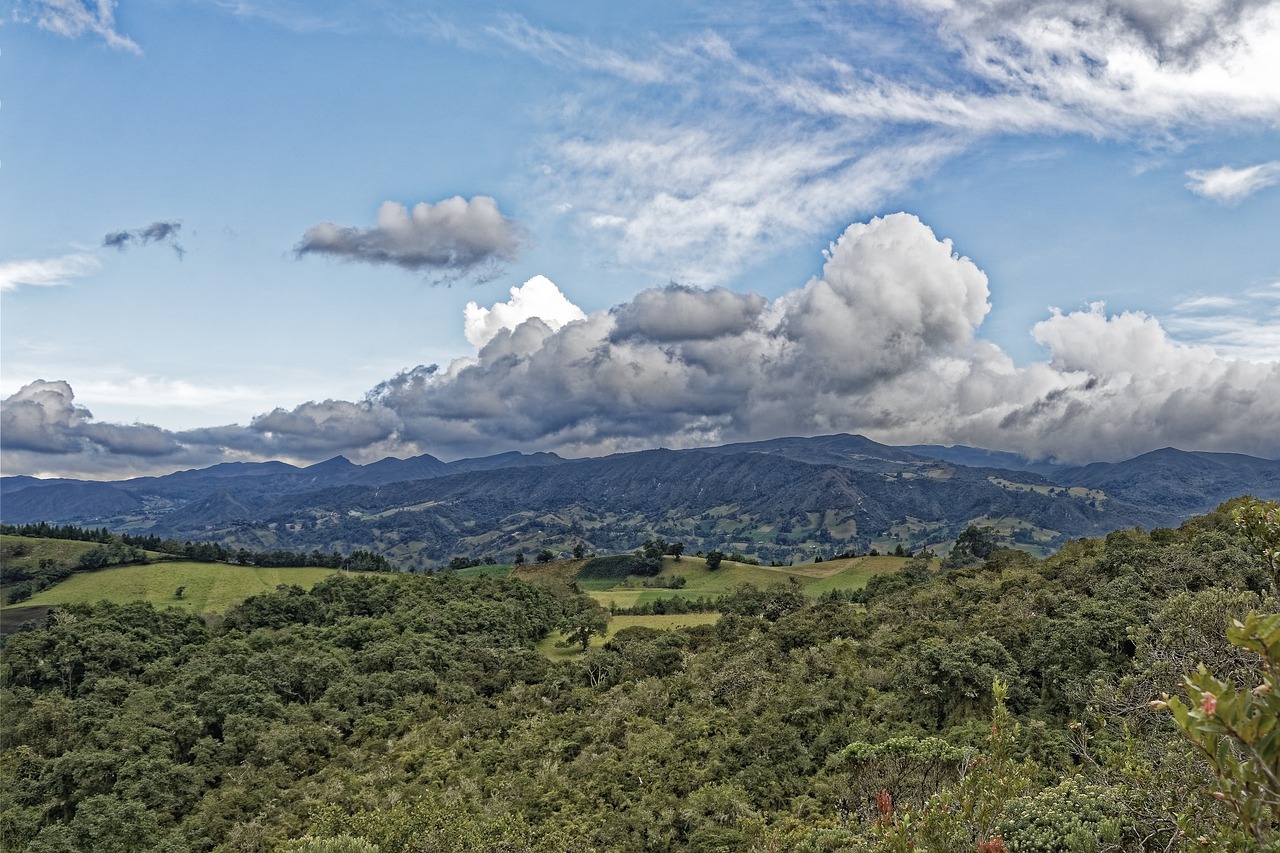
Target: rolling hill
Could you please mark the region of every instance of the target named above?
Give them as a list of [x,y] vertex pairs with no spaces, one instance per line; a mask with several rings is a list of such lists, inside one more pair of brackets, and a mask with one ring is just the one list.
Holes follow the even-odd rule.
[[550,454],[509,454],[445,463],[428,456],[358,465],[340,457],[302,469],[282,463],[241,463],[111,483],[4,478],[0,519],[9,524],[44,520],[260,549],[376,549],[406,568],[429,568],[456,556],[511,558],[520,551],[567,551],[577,544],[602,553],[628,550],[654,535],[686,542],[689,550],[737,550],[782,563],[853,551],[942,548],[968,523],[990,524],[1015,545],[1042,552],[1072,538],[1134,526],[1170,526],[1241,494],[1280,498],[1280,462],[1238,455],[1161,450],[1126,461],[1071,468],[1028,464],[1020,468],[959,464],[955,458],[1014,464],[1016,457],[968,448],[890,447],[859,436],[836,435],[811,438],[787,438],[690,450],[654,450],[573,461]]

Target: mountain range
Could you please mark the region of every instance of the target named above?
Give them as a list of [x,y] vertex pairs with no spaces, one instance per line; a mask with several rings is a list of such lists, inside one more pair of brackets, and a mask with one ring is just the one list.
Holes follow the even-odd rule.
[[654,536],[685,542],[688,551],[717,548],[780,562],[853,551],[943,548],[969,523],[989,524],[1009,543],[1044,554],[1071,538],[1133,526],[1168,527],[1241,494],[1280,499],[1280,462],[1235,454],[1159,450],[1122,462],[1070,467],[1026,460],[1014,454],[963,447],[887,446],[856,435],[787,438],[686,450],[652,450],[570,461],[551,453],[508,453],[447,463],[428,455],[357,465],[340,456],[305,468],[281,462],[228,463],[161,476],[112,482],[0,477],[0,521],[65,523],[262,550],[376,549],[406,568],[429,569],[456,557],[510,561],[520,551],[627,550]]

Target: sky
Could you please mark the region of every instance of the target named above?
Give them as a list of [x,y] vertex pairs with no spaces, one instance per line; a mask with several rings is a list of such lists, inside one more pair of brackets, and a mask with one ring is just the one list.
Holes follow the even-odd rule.
[[235,461],[278,459],[304,465],[342,454],[358,463],[429,453],[445,460],[521,449],[573,456],[847,431],[892,444],[966,444],[1068,463],[1125,459],[1161,447],[1280,456],[1280,0],[872,0],[845,2],[440,3],[429,0],[17,0],[0,15],[0,462],[4,474],[118,479]]

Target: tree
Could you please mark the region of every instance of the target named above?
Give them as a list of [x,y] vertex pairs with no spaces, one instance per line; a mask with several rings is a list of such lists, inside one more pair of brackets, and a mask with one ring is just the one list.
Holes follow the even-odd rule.
[[1184,683],[1189,703],[1175,697],[1153,703],[1154,708],[1169,708],[1177,725],[1207,759],[1218,782],[1216,797],[1226,802],[1236,814],[1244,831],[1266,850],[1270,842],[1280,839],[1280,615],[1252,613],[1227,629],[1227,637],[1232,644],[1258,654],[1257,684],[1251,688],[1221,681],[1202,664]]
[[1274,501],[1263,502],[1247,497],[1242,505],[1232,510],[1232,518],[1237,529],[1244,535],[1270,575],[1274,591],[1280,595],[1280,502]]
[[572,551],[574,559],[584,559],[586,551],[582,542],[577,542],[574,546]]
[[943,565],[947,569],[957,568],[985,561],[999,546],[999,542],[995,529],[989,526],[978,526],[971,523],[958,537]]
[[685,550],[685,546],[683,542],[672,542],[667,547],[666,553],[675,557],[675,561],[679,561]]
[[725,555],[721,552],[717,550],[711,550],[705,556],[705,562],[708,569],[714,571],[720,567]]
[[642,544],[639,555],[648,560],[656,560],[660,561],[661,557],[668,552],[668,544],[662,537],[655,540],[647,540]]
[[525,555],[523,551],[519,551],[521,552],[517,552],[513,561],[515,565],[519,566],[524,564],[525,560]]
[[178,586],[175,591],[174,596],[177,599],[184,599],[186,586]]
[[609,615],[602,607],[593,601],[584,599],[576,603],[575,609],[565,615],[559,624],[558,629],[565,638],[564,643],[567,645],[580,644],[583,652],[587,651],[591,637],[601,635],[607,631]]
[[555,558],[555,554],[549,549],[544,548],[538,552],[536,559],[538,563],[543,564],[551,562]]

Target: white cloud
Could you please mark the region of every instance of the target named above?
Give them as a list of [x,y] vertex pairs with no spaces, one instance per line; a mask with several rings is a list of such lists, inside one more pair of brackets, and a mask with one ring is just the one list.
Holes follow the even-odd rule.
[[[1048,119],[1088,133],[1094,126],[1110,134],[1123,129],[1246,119],[1274,120],[1280,107],[1280,92],[1273,82],[1280,77],[1280,8],[1268,0],[1210,0],[1152,3],[1147,0],[1089,0],[1071,3],[1019,0],[910,0],[906,4],[942,21],[938,31],[962,56],[971,74],[1026,102],[1049,107]],[[991,103],[972,91],[970,103]]]
[[111,47],[138,54],[142,53],[140,47],[131,39],[117,32],[115,20],[116,0],[28,0],[25,4],[20,2],[17,16],[19,20],[34,23],[41,28],[68,38],[77,38],[87,33],[99,36]]
[[11,291],[23,286],[50,286],[67,284],[70,279],[85,276],[97,271],[101,266],[100,262],[91,255],[83,253],[75,253],[54,258],[38,260],[23,260],[0,263],[0,291]]
[[573,210],[608,242],[622,260],[676,280],[703,285],[729,281],[771,247],[813,237],[850,210],[871,210],[955,153],[958,146],[942,138],[926,138],[890,149],[851,150],[849,134],[816,132],[801,139],[762,131],[754,145],[744,145],[742,129],[647,128],[633,138],[571,139],[560,147],[561,166],[551,182],[554,193],[573,193]]
[[476,302],[469,302],[464,310],[464,334],[468,341],[476,347],[483,347],[503,330],[513,330],[530,318],[539,318],[554,332],[566,324],[587,317],[580,308],[568,300],[555,284],[545,277],[538,274],[521,285],[510,289],[511,298],[508,302],[498,303],[489,308],[480,307]]
[[402,418],[401,438],[464,455],[497,446],[591,454],[653,445],[686,446],[789,434],[861,432],[883,441],[965,443],[1072,461],[1128,456],[1166,445],[1278,455],[1280,442],[1268,425],[1280,418],[1280,362],[1254,362],[1224,357],[1209,346],[1177,343],[1154,317],[1128,312],[1109,317],[1101,305],[1070,313],[1057,312],[1034,328],[1035,337],[1051,350],[1051,361],[1019,369],[999,348],[975,336],[989,308],[986,275],[911,215],[899,214],[852,226],[831,249],[822,276],[770,303],[750,295],[677,286],[646,291],[624,305],[554,331],[535,319],[492,341],[473,359],[455,362],[447,371],[410,371],[382,385],[369,398]]
[[[475,455],[508,449],[551,450],[577,456],[661,445],[683,447],[796,434],[861,433],[888,443],[963,443],[1071,462],[1124,458],[1165,446],[1280,456],[1280,355],[1252,361],[1174,339],[1158,319],[1135,311],[1110,316],[1101,303],[1073,313],[1054,312],[1031,331],[1050,352],[1048,361],[1022,367],[977,334],[991,306],[987,275],[916,217],[901,213],[851,225],[829,249],[821,275],[770,302],[759,295],[675,285],[648,290],[611,310],[582,316],[549,281],[536,279],[513,291],[511,300],[486,309],[470,306],[464,319],[478,354],[447,366],[412,368],[382,383],[360,401],[327,400],[261,414],[248,425],[169,432],[144,425],[100,424],[76,404],[66,382],[33,382],[3,402],[6,471],[94,470],[188,465],[241,457],[313,461],[341,452],[364,462],[389,454]],[[1261,316],[1280,305],[1280,287],[1244,294],[1238,308]],[[1226,317],[1221,301],[1192,300],[1185,317]]]
[[1280,281],[1266,286],[1251,288],[1235,296],[1196,296],[1187,298],[1175,305],[1166,322],[1167,327],[1182,339],[1212,346],[1216,352],[1236,358],[1257,361],[1270,361],[1280,359]]
[[[648,39],[629,52],[550,32],[515,18],[496,33],[505,43],[556,66],[570,65],[593,74],[594,87],[572,94],[562,135],[550,142],[547,207],[570,208],[588,236],[602,241],[626,263],[658,275],[702,285],[727,281],[762,254],[820,236],[853,217],[867,215],[982,137],[1065,133],[1166,144],[1203,128],[1280,125],[1280,5],[1270,0],[1200,0],[1196,2],[979,0],[899,0],[866,20],[845,5],[796,4],[789,27],[771,26],[770,12],[737,10],[740,21],[664,44]],[[878,36],[894,45],[892,51],[875,48]]]
[[1261,190],[1280,182],[1280,161],[1273,161],[1243,168],[1234,168],[1226,166],[1211,170],[1193,170],[1186,173],[1190,180],[1186,188],[1203,197],[1226,204],[1236,203]]
[[641,84],[662,82],[671,78],[676,68],[667,55],[629,56],[619,51],[602,48],[588,40],[551,32],[531,25],[525,18],[515,15],[505,15],[498,26],[488,28],[489,33],[523,52],[538,56],[545,62],[570,66],[613,75]]

